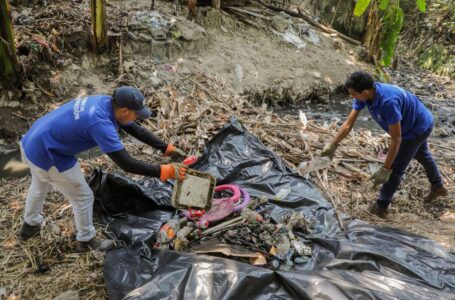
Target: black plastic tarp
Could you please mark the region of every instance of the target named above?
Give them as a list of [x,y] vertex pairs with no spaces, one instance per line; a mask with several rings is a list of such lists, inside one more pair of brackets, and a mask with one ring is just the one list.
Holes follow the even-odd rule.
[[272,218],[279,222],[281,218],[294,210],[298,210],[319,223],[322,233],[306,235],[298,233],[299,237],[313,242],[313,255],[309,262],[291,271],[273,271],[225,258],[181,252],[153,250],[151,246],[161,225],[176,213],[170,206],[171,185],[149,177],[137,182],[123,176],[96,171],[90,180],[103,221],[108,224],[114,237],[124,242],[124,246],[106,253],[104,271],[105,282],[111,299],[357,299],[455,299],[455,256],[433,241],[404,231],[370,225],[356,220],[345,220],[345,230],[341,230],[331,206],[313,184],[292,171],[279,156],[266,147],[234,118],[208,143],[204,154],[193,168],[214,174],[218,184],[231,183],[244,187],[253,196],[264,196],[268,198]]

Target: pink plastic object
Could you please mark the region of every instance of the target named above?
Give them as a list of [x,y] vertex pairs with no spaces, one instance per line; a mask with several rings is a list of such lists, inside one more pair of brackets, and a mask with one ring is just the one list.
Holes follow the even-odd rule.
[[200,229],[205,229],[209,227],[209,222],[207,221],[199,221],[196,223],[196,227]]
[[[216,222],[222,220],[227,217],[235,211],[237,212],[242,210],[250,201],[250,197],[248,193],[240,188],[234,185],[220,185],[215,188],[215,192],[219,192],[227,190],[231,192],[233,196],[226,198],[219,198],[213,199],[211,208],[208,212],[200,216],[202,210],[196,210],[192,209],[186,210],[182,210],[183,215],[190,220],[199,219],[195,225],[199,228],[207,228],[211,222]],[[243,200],[240,201],[241,196],[243,196]]]
[[212,203],[211,209],[197,221],[196,226],[200,228],[208,225],[204,222],[210,222],[208,223],[219,221],[224,219],[233,213],[234,207],[234,203],[232,200],[214,199]]
[[234,212],[238,212],[242,210],[247,206],[250,201],[250,196],[248,192],[244,189],[243,188],[239,188],[239,189],[241,193],[241,201],[237,202],[234,207]]
[[196,156],[188,156],[188,157],[184,159],[182,163],[188,166],[190,166],[196,163],[198,159]]
[[218,192],[226,190],[231,192],[234,195],[228,198],[217,198],[213,200],[229,200],[235,202],[233,203],[238,203],[240,199],[241,195],[240,188],[234,185],[226,184],[227,185],[222,185],[215,187],[215,193]]
[[205,214],[205,209],[200,210],[198,209],[189,208],[188,210],[182,210],[182,214],[188,219],[191,220],[195,220],[199,218]]

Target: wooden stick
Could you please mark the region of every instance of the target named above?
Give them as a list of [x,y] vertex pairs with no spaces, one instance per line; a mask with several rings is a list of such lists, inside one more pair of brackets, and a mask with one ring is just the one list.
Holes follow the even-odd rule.
[[304,14],[300,11],[300,8],[298,13],[285,9],[284,9],[270,5],[267,4],[260,0],[256,0],[257,2],[266,7],[274,11],[279,12],[284,12],[289,15],[303,19],[313,26],[317,28],[326,33],[333,34],[335,34],[342,39],[356,46],[360,46],[361,42],[347,36],[331,28],[329,28],[313,20],[311,17]]
[[340,162],[340,166],[341,165],[350,171],[357,173],[366,179],[369,179],[371,176],[367,173],[345,162]]

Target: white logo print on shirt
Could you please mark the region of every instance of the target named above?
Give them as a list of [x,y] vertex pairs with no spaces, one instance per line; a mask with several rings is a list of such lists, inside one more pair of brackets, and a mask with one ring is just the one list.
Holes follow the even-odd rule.
[[74,119],[77,120],[80,118],[80,113],[84,111],[86,102],[87,101],[87,97],[83,97],[85,98],[79,98],[75,101],[74,108]]

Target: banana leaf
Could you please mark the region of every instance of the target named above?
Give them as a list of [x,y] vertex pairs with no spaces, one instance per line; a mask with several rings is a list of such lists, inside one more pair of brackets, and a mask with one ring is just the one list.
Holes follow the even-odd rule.
[[390,66],[393,59],[395,49],[401,30],[403,24],[404,16],[404,12],[399,6],[395,6],[392,11],[392,13],[385,18],[384,23],[385,21],[384,28],[385,30],[381,47],[382,53],[382,58],[381,62],[383,66]]
[[380,0],[379,7],[379,9],[384,10],[386,10],[388,7],[390,3],[390,0]]
[[355,6],[354,11],[354,15],[358,17],[362,15],[363,15],[364,11],[365,12],[369,5],[371,1],[372,0],[358,0]]
[[425,12],[426,10],[426,1],[424,0],[417,0],[416,3],[418,8],[421,12]]

